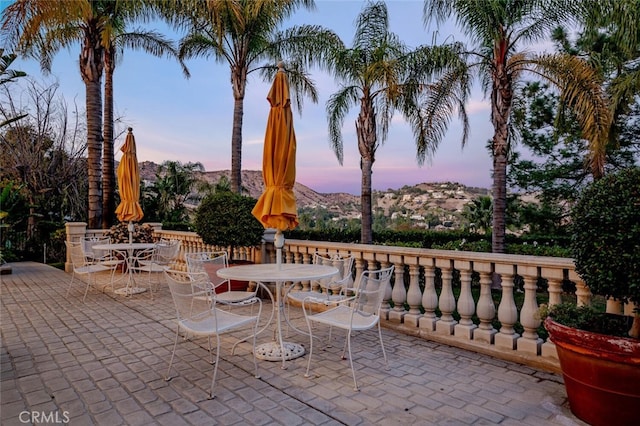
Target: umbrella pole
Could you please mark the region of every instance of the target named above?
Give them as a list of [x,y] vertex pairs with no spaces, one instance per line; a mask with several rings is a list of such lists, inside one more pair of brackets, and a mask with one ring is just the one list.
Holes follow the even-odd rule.
[[129,237],[129,244],[131,244],[133,243],[133,239],[134,225],[132,221],[129,221],[128,227]]
[[282,260],[282,249],[284,245],[285,240],[281,230],[277,229],[274,240],[274,245],[276,249],[276,262],[278,266],[278,270],[279,269],[281,268]]

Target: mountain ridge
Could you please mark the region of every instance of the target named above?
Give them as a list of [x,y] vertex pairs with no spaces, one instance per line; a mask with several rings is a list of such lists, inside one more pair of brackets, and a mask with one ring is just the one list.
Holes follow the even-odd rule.
[[[385,216],[389,216],[401,214],[408,217],[416,217],[430,215],[435,215],[445,220],[455,214],[459,214],[467,203],[480,196],[489,195],[490,191],[484,188],[469,187],[455,182],[438,182],[434,183],[422,183],[410,186],[406,185],[401,188],[383,191],[373,190],[373,207],[383,212]],[[294,186],[294,192],[299,208],[323,208],[338,214],[340,217],[355,218],[360,216],[360,196],[347,193],[320,193],[297,181]],[[262,194],[264,187],[261,170],[242,170],[242,186],[250,196],[257,199]],[[140,164],[140,171],[143,181],[155,182],[158,165],[152,162],[146,161]],[[222,176],[230,179],[230,170],[211,171],[199,172],[199,176],[211,184],[216,184]]]

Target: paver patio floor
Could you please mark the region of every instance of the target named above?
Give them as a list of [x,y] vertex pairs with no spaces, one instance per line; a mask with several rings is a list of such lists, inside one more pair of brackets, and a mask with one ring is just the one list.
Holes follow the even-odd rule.
[[[83,304],[84,283],[76,282],[68,298],[66,292],[71,275],[44,264],[26,262],[12,264],[13,274],[1,276],[1,405],[0,424],[17,425],[44,420],[43,424],[68,423],[74,425],[249,425],[494,425],[584,425],[569,412],[561,376],[387,330],[382,330],[391,369],[385,369],[375,331],[356,335],[353,340],[354,361],[361,390],[354,392],[348,361],[341,360],[342,339],[326,350],[314,350],[311,378],[304,378],[308,355],[287,362],[287,370],[281,369],[281,363],[259,360],[259,379],[254,378],[250,344],[242,343],[232,356],[230,346],[241,334],[235,333],[224,337],[215,400],[207,399],[213,366],[207,362],[206,339],[180,342],[174,363],[179,372],[168,383],[164,379],[175,336],[175,313],[167,285],[163,284],[153,300],[145,293],[127,297],[92,289]],[[308,337],[291,332],[288,339],[308,346]],[[259,344],[269,341],[274,335],[268,331],[258,337]],[[298,325],[304,326],[300,310],[292,307]]]

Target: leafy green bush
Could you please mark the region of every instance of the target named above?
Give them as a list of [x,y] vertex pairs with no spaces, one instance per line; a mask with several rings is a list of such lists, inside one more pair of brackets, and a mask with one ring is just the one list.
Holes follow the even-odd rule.
[[196,211],[194,224],[195,230],[206,244],[228,247],[246,247],[258,246],[261,242],[265,231],[263,225],[253,216],[251,212],[256,203],[256,199],[228,191],[220,191],[206,197]]
[[571,213],[572,221],[570,228],[572,234],[571,247],[577,271],[589,287],[592,293],[615,298],[619,300],[640,303],[640,168],[634,167],[610,174],[588,186],[580,196]]
[[549,307],[542,305],[539,311],[541,320],[549,316],[556,322],[565,326],[591,332],[622,337],[629,337],[627,333],[631,325],[631,318],[617,315],[606,314],[589,306],[577,306],[572,303],[562,303]]

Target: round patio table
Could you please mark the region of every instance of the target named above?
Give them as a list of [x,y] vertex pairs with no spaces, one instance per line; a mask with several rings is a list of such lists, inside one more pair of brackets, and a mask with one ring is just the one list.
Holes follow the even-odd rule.
[[135,261],[134,252],[138,250],[142,250],[151,249],[156,247],[156,243],[110,243],[108,244],[97,244],[92,247],[98,250],[114,251],[123,255],[125,259],[127,267],[128,277],[127,283],[125,287],[115,290],[114,293],[121,295],[130,295],[142,293],[148,290],[146,288],[133,286],[134,282],[132,271],[132,263]]
[[282,360],[282,368],[286,369],[285,361],[304,355],[305,351],[303,346],[295,343],[283,341],[282,335],[281,318],[284,317],[282,310],[283,306],[281,298],[282,285],[287,282],[296,282],[328,278],[339,273],[338,269],[328,265],[302,264],[250,264],[219,269],[216,274],[222,278],[263,283],[276,282],[275,302],[274,309],[276,309],[277,342],[269,342],[256,347],[256,358],[272,361]]

